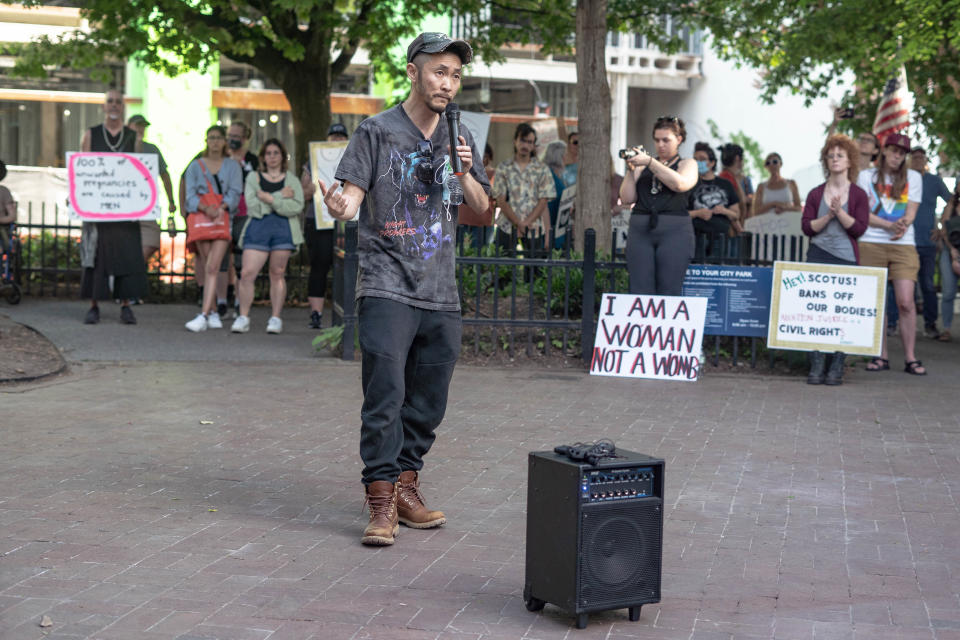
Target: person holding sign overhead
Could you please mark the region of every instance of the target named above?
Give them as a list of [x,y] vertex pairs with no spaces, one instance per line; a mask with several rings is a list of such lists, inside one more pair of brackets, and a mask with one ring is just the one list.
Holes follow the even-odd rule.
[[[97,324],[100,320],[98,300],[120,299],[121,303],[120,317],[123,324],[136,324],[136,320],[128,301],[146,297],[149,287],[142,251],[140,224],[136,221],[105,222],[84,223],[81,244],[81,258],[83,269],[81,284],[81,298],[91,300],[91,306],[84,319],[84,324]],[[87,129],[80,146],[84,152],[135,153],[138,149],[136,132],[124,125],[124,100],[121,91],[111,89],[105,94],[104,123]]]
[[[866,193],[854,183],[858,175],[857,165],[858,151],[856,144],[846,135],[830,135],[821,151],[820,160],[827,181],[810,191],[806,198],[801,224],[804,234],[811,237],[806,262],[826,264],[857,265],[859,261],[858,239],[867,229],[869,221],[868,197]],[[838,351],[833,354],[828,371],[825,353],[813,350],[810,357],[811,368],[807,380],[808,384],[841,385],[844,369],[845,353]]]
[[688,193],[698,182],[698,169],[696,161],[691,158],[681,159],[677,150],[687,135],[682,119],[675,116],[662,116],[655,121],[653,129],[656,157],[650,156],[640,147],[634,147],[631,151],[636,153],[627,159],[628,171],[621,184],[620,197],[624,205],[634,204],[630,220],[626,252],[631,294],[682,295],[682,286],[687,267],[693,256],[695,240],[692,221],[688,212]]
[[197,253],[204,258],[204,280],[201,313],[184,325],[189,330],[195,332],[222,328],[222,320],[217,310],[216,298],[217,278],[221,263],[231,238],[230,213],[236,211],[242,194],[242,172],[240,164],[225,155],[226,131],[223,126],[213,125],[206,131],[206,147],[201,156],[193,160],[186,171],[186,208],[189,213],[187,245],[195,245]]
[[[916,332],[916,307],[914,303],[914,290],[919,268],[919,259],[915,248],[913,224],[922,196],[922,180],[919,173],[907,168],[905,159],[910,150],[910,141],[906,135],[895,133],[886,137],[876,167],[867,168],[860,172],[857,183],[869,196],[870,222],[860,241],[861,265],[888,268],[888,278],[892,282],[895,296],[900,313],[900,331],[905,353],[905,372],[914,375],[926,375],[926,370],[915,354]],[[889,370],[887,344],[884,336],[881,356],[868,363],[867,371]]]

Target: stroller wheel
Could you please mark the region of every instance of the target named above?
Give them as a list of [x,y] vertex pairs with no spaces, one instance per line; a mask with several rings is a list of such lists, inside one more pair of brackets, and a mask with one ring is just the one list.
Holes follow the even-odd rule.
[[11,287],[10,291],[7,293],[6,298],[8,302],[13,305],[19,304],[21,300],[22,294],[21,289],[19,285],[15,283],[11,283],[10,287]]

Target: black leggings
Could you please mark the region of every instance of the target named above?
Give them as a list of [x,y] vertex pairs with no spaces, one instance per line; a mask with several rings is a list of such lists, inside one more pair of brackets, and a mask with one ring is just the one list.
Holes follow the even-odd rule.
[[649,229],[649,214],[631,214],[626,251],[631,295],[661,295],[680,296],[686,270],[694,254],[695,240],[691,218],[687,215],[659,215],[657,228]]
[[333,229],[316,230],[313,219],[307,219],[305,226],[305,237],[310,263],[310,273],[308,283],[308,297],[324,298],[326,293],[327,276],[333,261],[333,241],[334,233]]

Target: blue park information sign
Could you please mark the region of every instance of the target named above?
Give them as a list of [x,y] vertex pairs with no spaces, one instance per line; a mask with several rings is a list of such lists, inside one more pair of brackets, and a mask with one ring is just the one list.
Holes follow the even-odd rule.
[[767,337],[771,299],[772,281],[772,268],[704,265],[693,265],[688,267],[683,285],[683,296],[706,297],[708,301],[704,335]]

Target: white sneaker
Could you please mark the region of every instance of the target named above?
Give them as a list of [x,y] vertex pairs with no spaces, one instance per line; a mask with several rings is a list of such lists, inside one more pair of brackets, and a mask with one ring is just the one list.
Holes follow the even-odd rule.
[[208,321],[206,316],[202,313],[197,315],[194,319],[186,323],[185,324],[185,328],[193,332],[200,332],[205,331],[208,327]]
[[221,319],[217,312],[211,312],[207,317],[207,329],[222,329],[223,327]]
[[231,332],[238,333],[245,333],[249,331],[250,324],[248,316],[239,315],[233,323],[231,328]]
[[282,320],[278,317],[270,317],[266,328],[266,332],[272,334],[278,334],[282,332]]

